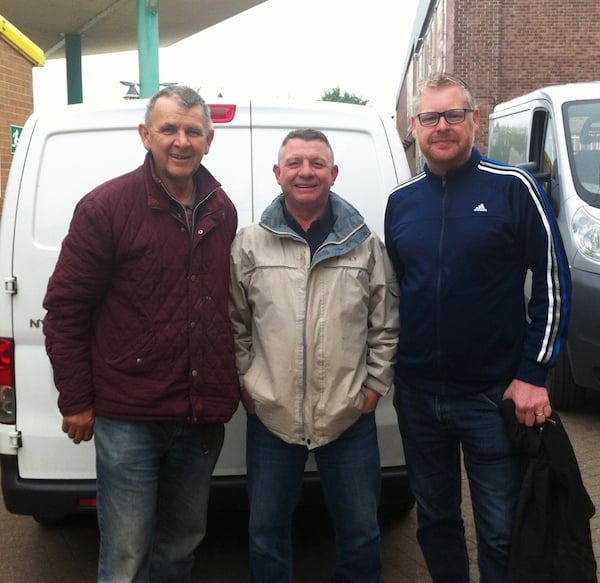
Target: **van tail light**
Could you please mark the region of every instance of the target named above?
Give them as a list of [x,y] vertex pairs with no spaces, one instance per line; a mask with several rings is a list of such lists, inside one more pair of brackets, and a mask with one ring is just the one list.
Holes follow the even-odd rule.
[[14,368],[14,342],[10,339],[0,338],[0,423],[7,424],[12,424],[16,423],[15,414]]
[[232,121],[235,115],[236,109],[236,105],[230,104],[210,104],[209,107],[212,123],[228,123]]

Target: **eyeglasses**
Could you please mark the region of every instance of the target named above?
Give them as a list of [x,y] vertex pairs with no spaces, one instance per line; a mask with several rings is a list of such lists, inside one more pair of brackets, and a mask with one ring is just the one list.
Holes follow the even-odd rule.
[[467,112],[473,112],[473,109],[465,108],[455,108],[457,109],[452,109],[442,112],[425,112],[416,115],[420,123],[424,127],[433,127],[437,125],[442,116],[449,125],[457,125],[463,122],[465,119]]

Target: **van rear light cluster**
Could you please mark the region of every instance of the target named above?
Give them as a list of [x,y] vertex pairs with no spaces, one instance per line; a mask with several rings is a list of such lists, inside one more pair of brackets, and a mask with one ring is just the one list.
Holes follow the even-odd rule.
[[10,339],[0,338],[0,423],[7,424],[15,424],[15,414],[14,369],[14,342]]
[[209,107],[212,123],[227,123],[232,121],[235,115],[236,110],[236,106],[232,104],[210,104]]

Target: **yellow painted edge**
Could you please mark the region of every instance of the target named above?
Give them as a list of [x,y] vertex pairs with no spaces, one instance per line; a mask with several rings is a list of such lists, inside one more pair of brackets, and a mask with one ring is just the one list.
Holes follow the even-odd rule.
[[45,62],[44,52],[40,48],[8,21],[0,15],[0,36],[36,66],[42,66]]

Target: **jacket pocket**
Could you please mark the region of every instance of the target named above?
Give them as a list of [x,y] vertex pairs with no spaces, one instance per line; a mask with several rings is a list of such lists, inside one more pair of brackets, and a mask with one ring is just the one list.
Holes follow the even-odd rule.
[[[132,374],[137,374],[145,372],[154,367],[156,361],[157,343],[157,339],[153,330],[149,330],[141,336],[136,338],[134,342],[125,344],[119,342],[120,349],[105,352],[103,359],[107,366],[117,371]],[[102,358],[102,351],[98,356]]]

